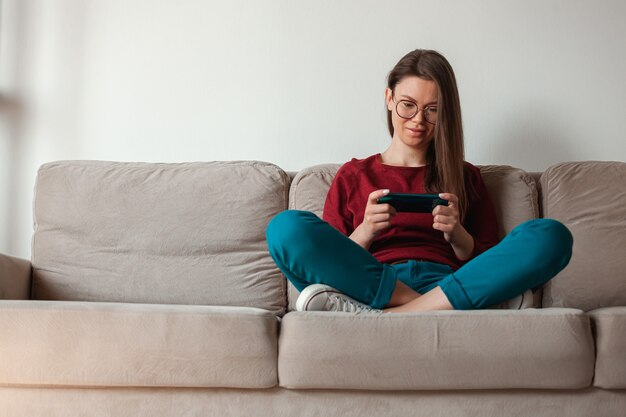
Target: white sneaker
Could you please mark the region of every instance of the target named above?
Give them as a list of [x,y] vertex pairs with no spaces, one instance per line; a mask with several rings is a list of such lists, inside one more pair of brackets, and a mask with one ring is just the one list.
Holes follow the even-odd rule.
[[328,311],[353,312],[382,313],[382,310],[375,309],[363,303],[361,303],[349,297],[330,286],[322,284],[313,284],[304,289],[296,301],[296,311]]
[[496,304],[487,308],[494,309],[523,309],[532,308],[534,303],[534,298],[532,290],[529,289],[523,293],[511,299],[501,303]]

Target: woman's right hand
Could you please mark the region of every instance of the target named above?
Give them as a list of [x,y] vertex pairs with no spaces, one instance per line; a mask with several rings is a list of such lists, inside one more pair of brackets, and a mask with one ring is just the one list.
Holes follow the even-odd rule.
[[384,189],[374,191],[369,194],[364,214],[363,222],[355,229],[350,238],[364,248],[368,249],[375,237],[382,231],[388,228],[392,225],[392,219],[397,213],[395,208],[388,204],[379,204],[378,199],[390,193],[388,189]]

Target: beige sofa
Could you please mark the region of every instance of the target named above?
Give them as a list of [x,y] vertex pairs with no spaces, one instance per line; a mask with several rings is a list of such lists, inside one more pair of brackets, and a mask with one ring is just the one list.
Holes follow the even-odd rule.
[[0,255],[0,416],[369,416],[392,415],[429,416],[626,416],[626,162],[578,162],[558,164],[535,176],[508,166],[482,166],[483,177],[492,192],[503,234],[520,222],[543,215],[563,221],[575,235],[574,255],[569,266],[535,294],[536,309],[456,311],[378,315],[291,311],[297,294],[280,273],[267,252],[264,231],[272,216],[288,208],[321,212],[324,196],[339,165],[321,165],[290,174],[263,161],[163,164],[66,161],[46,164],[39,169],[34,198],[34,230],[31,262]]

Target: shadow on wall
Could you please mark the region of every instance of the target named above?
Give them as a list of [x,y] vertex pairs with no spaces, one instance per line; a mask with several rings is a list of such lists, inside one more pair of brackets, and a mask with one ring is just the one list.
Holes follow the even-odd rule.
[[[572,135],[570,126],[566,120],[560,119],[547,107],[540,108],[535,105],[521,107],[512,112],[508,118],[495,125],[493,132],[494,144],[491,154],[493,160],[512,165],[528,171],[543,171],[549,166],[559,162],[584,159],[584,149],[578,149],[573,146],[570,139]],[[544,115],[549,115],[550,119]]]
[[[19,229],[18,215],[20,191],[19,187],[24,155],[24,109],[18,95],[23,91],[24,79],[24,70],[26,63],[25,49],[20,47],[26,36],[27,29],[25,1],[17,1],[14,7],[15,11],[11,18],[16,18],[13,25],[16,29],[13,37],[9,37],[14,45],[8,50],[16,52],[8,59],[12,66],[10,70],[14,95],[10,96],[0,90],[0,118],[4,126],[7,153],[4,157],[5,163],[4,169],[7,176],[6,185],[6,194],[3,200],[5,205],[4,209],[7,216],[5,220],[6,230],[4,234],[9,254],[16,254],[18,250],[15,243]],[[5,14],[2,1],[0,1],[0,23],[8,18]],[[6,51],[0,51],[0,57],[7,59]]]
[[0,94],[0,118],[6,126],[6,145],[7,153],[4,157],[5,164],[4,169],[7,176],[4,202],[5,206],[2,211],[8,215],[5,221],[6,231],[4,234],[9,253],[13,254],[18,250],[14,246],[17,230],[17,201],[20,191],[18,185],[20,181],[19,175],[21,163],[20,164],[22,154],[20,145],[22,121],[22,107],[19,101]]

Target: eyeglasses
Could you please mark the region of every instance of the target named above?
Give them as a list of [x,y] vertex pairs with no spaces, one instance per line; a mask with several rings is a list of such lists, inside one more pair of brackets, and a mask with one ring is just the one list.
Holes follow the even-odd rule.
[[415,117],[419,112],[419,111],[423,111],[423,114],[425,121],[431,124],[436,124],[437,116],[437,106],[427,106],[421,109],[418,108],[417,104],[411,101],[407,100],[400,100],[396,102],[395,99],[393,100],[396,104],[396,111],[399,117],[406,119],[411,119]]

